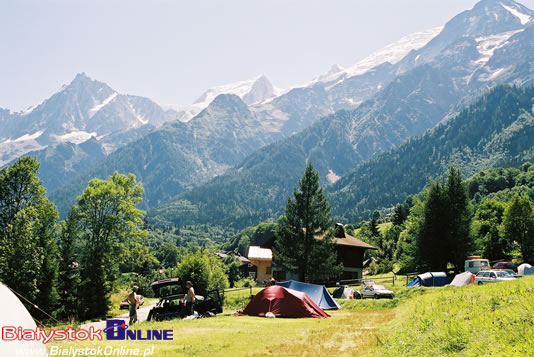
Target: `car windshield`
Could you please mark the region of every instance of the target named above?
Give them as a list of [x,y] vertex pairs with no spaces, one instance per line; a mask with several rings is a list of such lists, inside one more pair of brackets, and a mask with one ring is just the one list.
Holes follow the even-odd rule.
[[166,286],[163,286],[159,289],[160,293],[160,295],[165,297],[166,296],[179,295],[184,294],[186,293],[184,289],[179,285],[170,285]]
[[504,271],[499,271],[498,273],[497,271],[497,276],[500,277],[509,277],[511,276],[508,272]]

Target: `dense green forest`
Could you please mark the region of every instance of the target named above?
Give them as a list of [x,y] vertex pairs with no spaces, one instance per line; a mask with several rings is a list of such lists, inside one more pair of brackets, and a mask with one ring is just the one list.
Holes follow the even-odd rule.
[[[414,196],[409,196],[405,203],[396,206],[393,212],[381,218],[377,211],[370,221],[360,222],[354,234],[359,238],[377,247],[378,251],[368,251],[367,255],[378,259],[371,268],[374,272],[405,272],[431,270],[445,270],[449,269],[462,270],[462,263],[467,255],[476,254],[494,261],[502,259],[513,259],[518,262],[534,262],[534,165],[525,163],[517,168],[499,168],[486,170],[478,173],[460,184],[458,173],[453,170],[452,180],[450,170],[447,180],[431,181],[423,191]],[[391,222],[380,230],[376,228],[380,222]]]

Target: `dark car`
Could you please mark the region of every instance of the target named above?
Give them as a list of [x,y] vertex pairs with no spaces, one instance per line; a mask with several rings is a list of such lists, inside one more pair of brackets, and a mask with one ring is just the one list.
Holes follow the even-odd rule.
[[510,262],[502,261],[504,262],[498,262],[493,265],[492,269],[499,270],[512,270],[516,273],[518,272],[517,268],[518,268],[517,264]]
[[[169,278],[153,282],[151,285],[156,297],[160,298],[158,303],[151,309],[147,318],[148,322],[152,319],[158,321],[176,318],[183,318],[185,306],[182,302],[186,294],[185,282],[178,278]],[[203,295],[196,294],[196,301],[194,307],[195,311],[200,315],[211,313],[215,314],[223,312],[223,304],[219,291],[215,290],[204,293]],[[199,291],[198,293],[203,293]]]

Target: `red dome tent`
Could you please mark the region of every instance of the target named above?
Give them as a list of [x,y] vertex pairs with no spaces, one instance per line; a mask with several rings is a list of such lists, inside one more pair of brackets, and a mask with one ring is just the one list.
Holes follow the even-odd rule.
[[266,288],[254,296],[254,297],[244,309],[241,315],[260,316],[265,316],[266,312],[271,312],[277,317],[281,317],[298,318],[302,317],[323,318],[330,317],[318,305],[313,302],[309,296],[305,293],[275,285]]

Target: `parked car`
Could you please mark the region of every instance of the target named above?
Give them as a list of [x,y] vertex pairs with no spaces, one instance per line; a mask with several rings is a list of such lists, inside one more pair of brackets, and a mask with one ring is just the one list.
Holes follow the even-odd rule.
[[482,271],[476,274],[475,281],[478,285],[482,285],[482,284],[513,280],[517,279],[508,272],[504,270],[488,270],[486,271]]
[[357,299],[370,298],[380,299],[381,298],[390,298],[390,299],[394,298],[394,292],[385,288],[384,286],[380,285],[372,284],[364,285],[362,291],[355,291],[355,296]]
[[509,270],[507,269],[513,270],[516,274],[518,270],[517,271],[518,265],[512,262],[502,261],[504,262],[498,262],[493,265],[492,269],[501,270]]
[[[124,299],[120,304],[120,309],[129,309],[129,303],[127,299]],[[138,295],[139,297],[140,302],[138,306],[137,307],[138,310],[140,306],[144,304],[144,299],[142,295]]]
[[479,256],[471,256],[466,260],[465,261],[464,266],[464,270],[476,274],[480,271],[490,269],[489,259],[483,259]]
[[[182,302],[186,294],[185,286],[180,278],[169,278],[153,282],[151,285],[156,297],[160,298],[158,302],[149,312],[147,319],[149,322],[152,318],[157,321],[183,317],[185,307]],[[196,300],[194,307],[195,311],[200,315],[211,313],[215,314],[223,312],[223,302],[218,290],[214,290],[208,292],[203,295],[199,295],[200,291],[195,294]]]
[[509,273],[509,274],[515,278],[522,278],[523,276],[524,275],[519,275],[518,273],[513,270],[509,269],[501,269],[503,270]]

